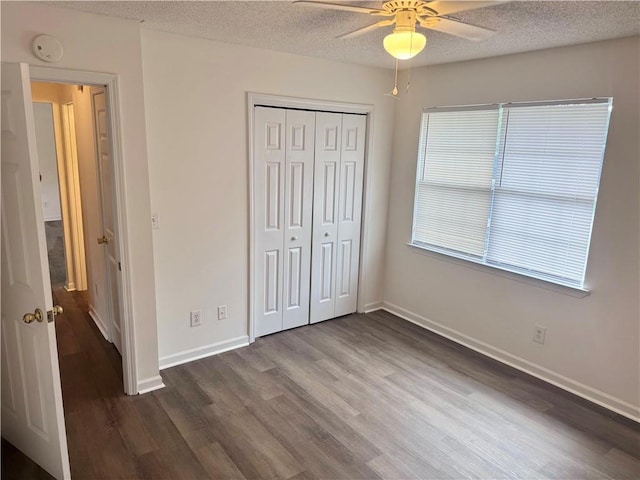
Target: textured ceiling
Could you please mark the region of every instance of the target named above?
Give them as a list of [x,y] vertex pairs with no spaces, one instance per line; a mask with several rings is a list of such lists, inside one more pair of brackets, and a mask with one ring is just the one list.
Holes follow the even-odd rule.
[[[365,14],[312,8],[281,1],[86,1],[44,2],[67,8],[142,21],[147,28],[255,47],[300,54],[345,62],[393,69],[394,61],[382,48],[382,38],[391,31],[391,27],[382,28],[355,38],[342,40],[334,37],[379,20]],[[487,41],[476,43],[435,31],[427,31],[427,48],[413,60],[413,66],[419,66],[495,56],[640,34],[640,1],[556,1],[515,1],[458,13],[453,16],[467,22],[497,30],[496,34]],[[383,2],[354,2],[349,3],[365,6],[379,7]]]

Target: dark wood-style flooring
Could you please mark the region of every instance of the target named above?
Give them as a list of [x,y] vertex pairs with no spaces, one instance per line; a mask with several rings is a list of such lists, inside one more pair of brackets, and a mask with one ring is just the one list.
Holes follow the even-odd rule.
[[[57,300],[66,310],[56,323],[72,477],[76,479],[109,478],[198,479],[211,478],[354,479],[465,478],[640,479],[640,425],[437,336],[385,312],[346,317],[269,336],[247,347],[162,371],[167,388],[145,395],[130,397],[123,395],[120,358],[112,345],[105,342],[85,312],[83,296],[56,290]],[[3,449],[3,478],[43,478],[39,472],[24,467],[7,447]]]

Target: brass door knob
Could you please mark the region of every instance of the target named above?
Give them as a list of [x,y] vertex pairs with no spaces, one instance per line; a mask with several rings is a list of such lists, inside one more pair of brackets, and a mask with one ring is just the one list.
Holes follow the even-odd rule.
[[106,236],[102,236],[97,239],[97,243],[100,244],[108,244],[109,242],[107,237]]
[[63,313],[63,309],[60,305],[55,305],[51,310],[47,312],[47,317],[48,323],[50,323],[54,322],[56,316],[60,315]]
[[35,313],[26,313],[23,317],[23,321],[28,324],[29,324],[35,321],[42,322],[44,317],[43,318],[43,313],[41,309],[37,308],[36,308],[34,312]]

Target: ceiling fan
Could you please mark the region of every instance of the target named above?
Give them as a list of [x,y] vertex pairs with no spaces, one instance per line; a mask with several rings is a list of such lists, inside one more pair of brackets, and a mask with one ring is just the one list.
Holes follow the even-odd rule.
[[358,36],[381,27],[395,25],[394,31],[385,37],[383,44],[386,51],[394,57],[400,60],[405,60],[413,57],[422,51],[426,45],[426,37],[421,33],[415,31],[416,24],[423,28],[442,32],[474,41],[482,41],[494,34],[494,30],[466,23],[449,15],[459,12],[504,3],[504,1],[462,1],[440,0],[431,1],[413,0],[394,0],[383,3],[382,8],[373,8],[354,5],[307,0],[296,0],[292,3],[318,8],[340,10],[368,14],[375,17],[390,17],[372,24],[337,37],[345,39]]

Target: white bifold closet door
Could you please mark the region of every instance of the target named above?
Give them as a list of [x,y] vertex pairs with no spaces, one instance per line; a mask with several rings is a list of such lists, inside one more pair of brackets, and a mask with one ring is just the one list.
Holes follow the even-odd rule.
[[315,125],[315,112],[261,107],[256,107],[254,122],[254,180],[255,276],[255,289],[254,300],[256,336],[261,336],[309,323],[313,180]]
[[355,312],[357,305],[357,297],[362,201],[366,116],[362,115],[316,112],[313,226],[311,275],[311,295],[310,322],[314,323]]
[[355,312],[357,297],[366,115],[317,112],[263,107],[256,107],[254,114],[254,225],[255,239],[254,262],[254,296],[255,336],[261,336]]

